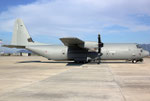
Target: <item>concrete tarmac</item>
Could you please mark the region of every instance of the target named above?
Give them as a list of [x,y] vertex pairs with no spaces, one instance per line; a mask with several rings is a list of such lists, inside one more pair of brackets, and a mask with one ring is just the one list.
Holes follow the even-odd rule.
[[119,61],[103,61],[100,65],[92,63],[90,64],[77,64],[70,62],[50,61],[42,57],[37,56],[29,57],[4,57],[0,56],[0,101],[150,101],[150,58],[145,58],[143,63],[133,64],[129,62]]

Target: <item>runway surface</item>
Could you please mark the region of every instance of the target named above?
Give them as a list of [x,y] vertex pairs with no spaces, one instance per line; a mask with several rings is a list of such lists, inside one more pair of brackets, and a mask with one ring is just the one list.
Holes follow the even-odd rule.
[[70,62],[61,62],[49,61],[45,58],[36,56],[30,57],[2,57],[1,55],[0,60],[0,101],[150,101],[150,58],[145,58],[143,63],[133,64],[128,62],[120,61],[103,61],[100,65],[92,63],[93,64],[77,64]]

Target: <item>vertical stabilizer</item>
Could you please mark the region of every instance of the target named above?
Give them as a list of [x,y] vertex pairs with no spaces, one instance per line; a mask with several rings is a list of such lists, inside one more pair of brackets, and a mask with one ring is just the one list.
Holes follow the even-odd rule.
[[34,42],[30,36],[22,20],[21,19],[17,19],[15,22],[13,33],[11,45],[24,46],[26,46],[34,43]]

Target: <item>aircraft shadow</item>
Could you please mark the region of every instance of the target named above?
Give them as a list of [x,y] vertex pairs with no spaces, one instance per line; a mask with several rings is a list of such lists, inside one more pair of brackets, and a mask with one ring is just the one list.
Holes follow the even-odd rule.
[[[84,63],[80,63],[76,63],[72,61],[71,62],[65,61],[21,61],[16,63],[66,63],[66,66],[80,66],[84,64]],[[101,61],[100,65],[101,64],[134,64],[132,62],[126,61],[112,61],[114,62],[110,61]],[[89,63],[85,63],[86,64],[97,64],[97,62],[91,62]],[[139,64],[141,64],[141,62],[136,63]]]
[[66,66],[80,66],[84,64],[82,63],[77,63],[73,62],[61,61],[21,61],[16,63],[67,63]]
[[[108,62],[102,62],[99,64],[135,64],[131,62],[129,61],[124,61],[126,62],[121,61],[123,62],[113,61],[114,62],[110,61],[106,61]],[[97,62],[92,62],[90,63],[86,63],[89,64],[97,64]],[[136,64],[142,64],[142,62],[137,62]]]

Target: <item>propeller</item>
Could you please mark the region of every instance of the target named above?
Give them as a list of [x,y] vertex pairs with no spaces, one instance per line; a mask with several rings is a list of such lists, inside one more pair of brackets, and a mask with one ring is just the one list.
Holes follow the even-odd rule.
[[101,60],[102,53],[101,52],[101,48],[103,47],[103,43],[101,41],[101,37],[99,33],[98,35],[98,64],[100,64]]

